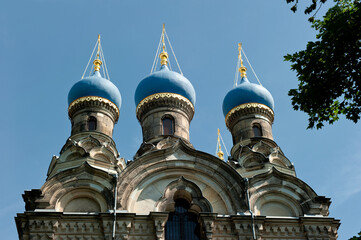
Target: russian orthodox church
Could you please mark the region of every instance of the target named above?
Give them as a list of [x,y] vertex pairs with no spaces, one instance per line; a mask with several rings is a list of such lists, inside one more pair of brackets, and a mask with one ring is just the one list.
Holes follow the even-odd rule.
[[239,51],[240,79],[224,98],[223,107],[225,123],[233,138],[233,147],[227,160],[223,161],[223,154],[220,150],[217,156],[194,149],[189,136],[189,127],[195,112],[196,94],[191,82],[181,74],[171,70],[168,65],[168,54],[164,47],[164,27],[162,37],[163,48],[160,54],[161,65],[159,70],[152,73],[140,82],[135,92],[136,116],[142,128],[143,141],[131,162],[121,158],[112,137],[114,125],[118,122],[121,96],[116,86],[101,74],[102,57],[99,38],[93,74],[83,78],[71,88],[68,97],[68,112],[71,123],[71,133],[59,155],[52,158],[44,185],[39,189],[24,192],[25,212],[15,216],[19,239],[30,240],[54,239],[59,240],[81,239],[88,240],[128,239],[133,240],[184,240],[226,239],[230,240],[281,239],[337,239],[339,220],[329,217],[330,199],[316,194],[313,189],[297,177],[293,166],[273,139],[272,128],[274,117],[274,100],[269,91],[262,86],[249,81]]

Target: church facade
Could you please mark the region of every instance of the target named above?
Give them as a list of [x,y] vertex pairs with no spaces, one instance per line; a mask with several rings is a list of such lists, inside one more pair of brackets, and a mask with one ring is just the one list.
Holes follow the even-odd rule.
[[195,91],[190,81],[182,75],[168,69],[168,56],[163,43],[163,50],[160,55],[161,66],[159,71],[155,71],[140,82],[135,92],[136,115],[142,128],[143,140],[132,161],[127,162],[120,157],[112,137],[114,125],[118,122],[121,96],[116,86],[100,74],[102,62],[99,53],[94,61],[94,71],[91,76],[83,78],[72,87],[68,96],[68,111],[72,126],[70,135],[58,156],[54,156],[50,164],[46,182],[39,188],[24,192],[25,212],[15,216],[19,239],[30,240],[54,239],[59,240],[81,239],[89,240],[127,239],[132,240],[225,239],[232,240],[271,239],[337,239],[339,220],[328,217],[330,199],[316,194],[314,190],[296,176],[294,167],[273,139],[272,130],[274,101],[271,94],[261,85],[250,83],[240,55],[240,81],[225,97],[223,104],[226,125],[232,135],[233,145],[228,161],[223,161],[221,151],[219,157],[194,149],[189,137],[189,127],[195,111]]

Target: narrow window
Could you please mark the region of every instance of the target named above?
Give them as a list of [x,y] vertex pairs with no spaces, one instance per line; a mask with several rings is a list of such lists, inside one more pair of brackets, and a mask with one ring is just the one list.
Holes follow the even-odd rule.
[[88,131],[95,131],[97,127],[97,122],[96,118],[91,116],[90,118],[89,116],[88,123]]
[[254,137],[261,137],[262,135],[262,130],[260,125],[256,124],[254,126],[253,124],[252,130],[253,128]]
[[174,133],[174,122],[172,118],[170,117],[164,117],[162,120],[163,131],[163,135],[173,135]]
[[198,240],[202,239],[200,232],[200,225],[198,222],[198,218],[197,214],[188,211],[190,207],[190,205],[186,199],[179,199],[175,200],[175,210],[169,214],[168,220],[165,226],[165,240]]

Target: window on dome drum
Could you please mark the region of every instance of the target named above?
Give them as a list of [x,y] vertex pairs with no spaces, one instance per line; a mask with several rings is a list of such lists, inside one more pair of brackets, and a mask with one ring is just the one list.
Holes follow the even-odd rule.
[[190,205],[187,200],[180,198],[175,201],[175,208],[174,212],[169,213],[168,221],[165,226],[165,240],[199,240],[203,239],[201,236],[201,230],[197,214],[188,211],[190,207]]
[[253,130],[254,137],[261,137],[262,135],[262,129],[260,125],[258,124],[254,124],[252,128]]
[[97,120],[96,118],[91,116],[90,118],[89,116],[88,123],[88,131],[95,131],[97,127]]
[[173,118],[172,118],[168,116],[167,116],[162,119],[163,135],[173,135],[174,133],[174,122]]

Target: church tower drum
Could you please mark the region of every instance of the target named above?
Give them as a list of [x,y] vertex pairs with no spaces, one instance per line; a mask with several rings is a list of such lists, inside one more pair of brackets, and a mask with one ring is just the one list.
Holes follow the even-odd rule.
[[240,83],[236,85],[236,87],[229,91],[225,97],[223,103],[223,111],[227,127],[230,131],[232,135],[234,145],[242,141],[249,140],[253,138],[265,138],[273,140],[272,129],[272,125],[274,118],[274,101],[272,96],[268,90],[262,86],[257,84],[251,83],[249,81],[246,74],[247,68],[243,65],[243,61],[241,57],[241,45],[239,45],[239,58],[241,65],[239,70],[241,77]]
[[248,80],[246,72],[247,70],[243,63],[242,56],[242,48],[240,43],[238,46],[238,65],[240,66],[238,70],[241,78],[238,84],[236,77],[235,87],[228,92],[225,97],[223,103],[223,110],[226,125],[232,135],[233,142],[233,146],[231,150],[230,163],[235,163],[234,167],[245,177],[250,177],[261,172],[265,172],[274,167],[285,173],[295,176],[295,172],[293,164],[286,158],[277,144],[273,139],[272,126],[274,119],[274,101],[270,92],[261,85],[252,83]]
[[68,111],[72,126],[71,134],[74,135],[79,133],[92,131],[93,132],[102,133],[110,137],[112,137],[114,125],[117,121],[119,117],[119,109],[121,105],[121,96],[117,87],[109,80],[101,76],[100,69],[102,62],[99,58],[99,51],[98,49],[97,58],[93,61],[94,67],[94,71],[92,75],[84,78],[75,84],[71,89],[68,95],[68,102],[69,106]]
[[165,31],[163,25],[162,40],[163,45],[162,50],[159,56],[161,60],[161,67],[159,71],[155,71],[140,82],[135,92],[136,115],[142,127],[143,138],[143,142],[155,144],[166,138],[175,139],[180,138],[189,144],[189,126],[194,114],[194,107],[196,99],[195,91],[190,81],[181,74],[170,70],[168,66],[168,54],[165,50],[165,44],[164,39]]

